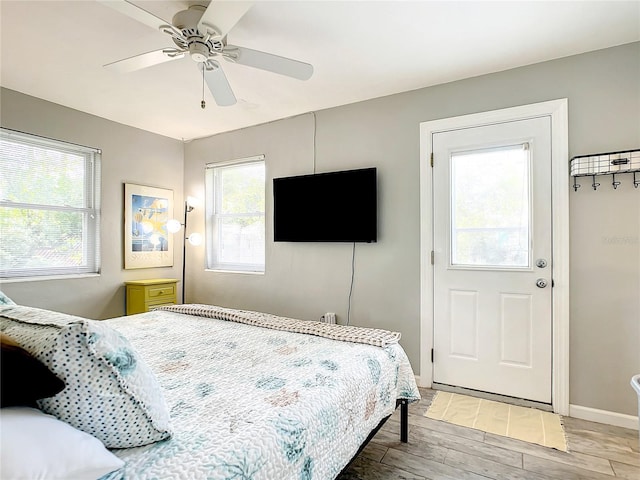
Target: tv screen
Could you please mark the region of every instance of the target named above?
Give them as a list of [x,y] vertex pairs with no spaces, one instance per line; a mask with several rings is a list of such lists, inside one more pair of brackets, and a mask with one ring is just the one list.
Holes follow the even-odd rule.
[[273,179],[274,210],[274,241],[297,242],[377,242],[377,181],[376,168],[361,169],[290,177],[277,178]]

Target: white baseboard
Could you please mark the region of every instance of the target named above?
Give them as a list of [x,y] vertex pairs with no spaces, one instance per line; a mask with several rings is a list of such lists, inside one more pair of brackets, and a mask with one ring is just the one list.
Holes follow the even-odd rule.
[[639,429],[639,417],[620,413],[602,410],[576,405],[569,405],[569,416],[572,417],[590,421],[622,427],[637,430]]

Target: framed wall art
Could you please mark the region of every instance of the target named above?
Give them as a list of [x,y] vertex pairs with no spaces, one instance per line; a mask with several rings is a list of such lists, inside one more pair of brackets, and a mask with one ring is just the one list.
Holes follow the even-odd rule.
[[168,232],[166,225],[167,221],[173,217],[173,191],[168,189],[125,183],[124,188],[124,269],[134,269],[173,266],[173,235]]

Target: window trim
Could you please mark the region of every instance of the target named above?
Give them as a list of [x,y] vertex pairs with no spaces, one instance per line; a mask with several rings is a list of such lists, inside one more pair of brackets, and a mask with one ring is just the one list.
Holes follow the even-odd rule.
[[[233,273],[265,274],[266,266],[266,257],[265,263],[259,264],[221,262],[217,260],[219,244],[218,237],[217,219],[221,216],[215,212],[220,200],[220,194],[216,184],[215,173],[218,169],[233,166],[249,165],[258,163],[265,166],[265,177],[264,194],[266,203],[266,169],[265,154],[258,155],[229,161],[210,163],[205,165],[205,183],[206,203],[205,207],[206,251],[206,271]],[[266,249],[266,204],[265,209],[262,213],[222,214],[222,217],[253,216],[262,215],[265,220],[265,251]]]
[[33,204],[0,199],[0,207],[10,208],[81,213],[84,217],[83,224],[83,256],[86,260],[85,265],[70,267],[48,267],[27,269],[19,268],[0,270],[0,277],[4,281],[18,281],[39,280],[49,278],[74,278],[80,276],[88,276],[99,275],[101,270],[101,250],[100,235],[101,213],[101,149],[58,140],[5,128],[0,128],[0,140],[17,144],[29,145],[84,157],[85,167],[84,185],[85,193],[84,198],[86,204],[81,207],[74,207],[49,204]]

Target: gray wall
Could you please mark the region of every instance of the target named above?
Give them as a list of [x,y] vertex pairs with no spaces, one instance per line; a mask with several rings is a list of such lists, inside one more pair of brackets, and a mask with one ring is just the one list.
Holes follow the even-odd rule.
[[[399,330],[403,336],[401,342],[419,374],[420,297],[419,122],[567,97],[569,101],[569,156],[640,148],[640,43],[636,43],[317,112],[316,172],[377,166],[379,181],[379,239],[377,244],[357,244],[351,324]],[[614,191],[603,176],[601,188],[595,192],[587,186],[570,194],[571,238],[571,301],[570,404],[637,416],[637,397],[629,385],[630,376],[640,372],[640,189],[632,188],[630,175],[623,176],[623,185]],[[266,249],[266,271],[264,275],[221,273],[204,270],[204,247],[187,247],[187,300],[257,310],[312,320],[329,311],[335,311],[341,324],[346,319],[351,268],[351,244],[276,244],[268,239]],[[266,154],[267,170],[267,239],[272,238],[271,178],[313,172],[314,118],[309,114],[194,141],[185,146],[185,194],[204,198],[204,164]],[[204,232],[204,216],[201,208],[190,215],[191,230]]]
[[2,282],[1,289],[17,303],[98,319],[124,315],[125,296],[123,281],[147,278],[181,278],[182,250],[176,247],[173,267],[136,270],[123,270],[123,182],[171,188],[174,192],[175,213],[179,219],[182,214],[183,163],[183,147],[182,142],[123,125],[6,89],[1,89],[0,117],[2,127],[102,149],[102,207],[101,240],[102,268],[100,276],[60,280]]

